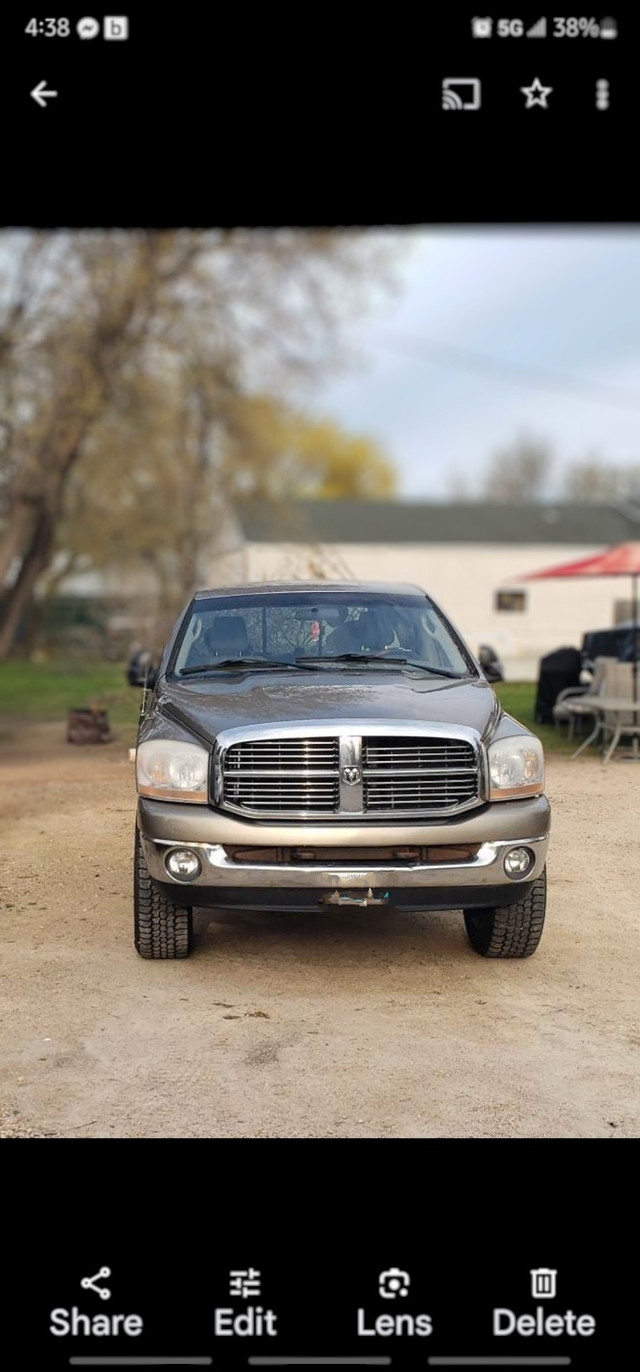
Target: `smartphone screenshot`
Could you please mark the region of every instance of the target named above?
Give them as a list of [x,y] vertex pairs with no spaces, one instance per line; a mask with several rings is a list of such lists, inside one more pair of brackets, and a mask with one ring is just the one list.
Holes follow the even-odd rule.
[[0,1135],[6,1181],[7,1321],[14,1360],[48,1369],[186,1366],[230,1372],[286,1368],[518,1368],[619,1369],[638,1362],[631,1283],[640,1105],[637,989],[640,765],[640,210],[636,161],[639,15],[457,5],[431,10],[123,6],[125,13],[14,7],[3,21],[4,208],[0,237]]

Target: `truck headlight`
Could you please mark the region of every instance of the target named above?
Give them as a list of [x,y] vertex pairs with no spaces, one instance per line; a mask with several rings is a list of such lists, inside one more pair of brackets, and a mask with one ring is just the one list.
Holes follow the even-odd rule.
[[138,793],[160,799],[207,803],[209,755],[205,749],[196,743],[160,739],[143,742],[138,746],[136,754],[136,776]]
[[489,746],[488,753],[490,784],[489,798],[491,801],[511,799],[541,794],[544,788],[544,759],[542,745],[534,735],[519,735],[499,740]]

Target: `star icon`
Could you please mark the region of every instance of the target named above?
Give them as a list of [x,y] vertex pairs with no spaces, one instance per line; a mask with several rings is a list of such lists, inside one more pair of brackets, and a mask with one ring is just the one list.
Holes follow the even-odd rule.
[[541,84],[540,79],[536,77],[530,86],[519,88],[526,97],[526,104],[525,108],[528,109],[536,105],[546,109],[548,108],[547,97],[552,93],[553,87],[545,87]]

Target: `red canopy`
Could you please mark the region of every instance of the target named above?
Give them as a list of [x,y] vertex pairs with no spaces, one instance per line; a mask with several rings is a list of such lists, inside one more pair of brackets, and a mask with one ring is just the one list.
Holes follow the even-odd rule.
[[632,662],[633,696],[634,702],[639,699],[640,608],[638,598],[638,578],[640,574],[640,541],[634,541],[612,546],[603,552],[590,557],[558,565],[548,569],[531,573],[518,579],[527,580],[553,578],[592,576],[604,577],[625,575],[632,577],[632,616],[634,637]]
[[561,564],[548,569],[531,573],[518,579],[524,580],[567,577],[594,576],[640,575],[640,540],[613,546],[601,553],[579,560]]

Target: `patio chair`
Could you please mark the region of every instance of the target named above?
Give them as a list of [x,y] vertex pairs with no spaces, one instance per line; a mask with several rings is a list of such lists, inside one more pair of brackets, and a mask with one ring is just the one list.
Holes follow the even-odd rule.
[[[606,747],[604,761],[608,762],[621,739],[633,738],[633,748],[634,756],[638,755],[638,743],[640,739],[640,713],[634,711],[604,710],[602,717],[602,731]],[[616,662],[608,664],[602,693],[604,697],[633,701],[633,667],[631,663]]]
[[567,738],[574,738],[576,722],[583,719],[592,719],[595,713],[592,703],[592,698],[602,693],[608,667],[618,665],[616,657],[600,657],[595,660],[593,677],[587,688],[581,687],[569,687],[560,692],[553,710],[554,722],[558,728],[565,722],[568,726]]

